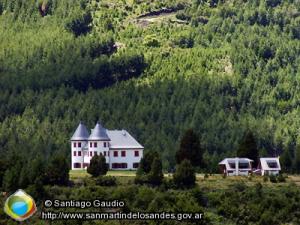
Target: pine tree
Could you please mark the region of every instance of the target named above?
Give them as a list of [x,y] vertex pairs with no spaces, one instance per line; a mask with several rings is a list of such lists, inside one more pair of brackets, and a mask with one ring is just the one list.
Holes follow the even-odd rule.
[[87,172],[93,176],[93,177],[97,177],[101,175],[105,175],[107,173],[108,169],[106,162],[106,160],[104,156],[102,155],[97,155],[93,156],[90,162],[90,164],[88,168],[87,167]]
[[64,156],[60,155],[55,155],[50,161],[49,165],[47,166],[45,178],[45,183],[53,185],[67,185],[69,181],[69,167],[67,162],[66,161]]
[[254,166],[257,166],[259,157],[259,152],[257,146],[256,141],[252,132],[251,131],[247,131],[249,132],[246,132],[241,142],[237,151],[237,156],[239,157],[243,157],[248,158],[254,160]]
[[149,174],[148,175],[148,182],[153,185],[160,185],[162,182],[164,176],[162,170],[162,163],[160,158],[156,157],[155,157],[153,161],[151,166],[151,170]]
[[140,162],[139,168],[138,172],[140,173],[144,173],[146,174],[150,172],[151,171],[151,167],[154,160],[154,159],[159,157],[159,156],[158,152],[154,151],[149,151],[147,152],[146,152]]
[[296,149],[295,154],[294,165],[294,169],[296,173],[300,173],[300,146],[297,146]]
[[177,186],[177,187],[181,188],[186,187],[190,187],[195,185],[196,178],[195,171],[190,161],[185,159],[178,165],[177,166],[176,171],[173,176],[174,182]]
[[280,161],[281,167],[283,172],[290,172],[292,167],[292,159],[290,153],[288,149],[285,149],[283,153],[280,157]]
[[176,160],[177,164],[179,164],[185,159],[189,160],[194,167],[203,167],[202,163],[202,159],[204,151],[201,147],[200,143],[199,138],[196,134],[192,129],[190,129],[186,131],[181,140],[179,149],[176,153]]

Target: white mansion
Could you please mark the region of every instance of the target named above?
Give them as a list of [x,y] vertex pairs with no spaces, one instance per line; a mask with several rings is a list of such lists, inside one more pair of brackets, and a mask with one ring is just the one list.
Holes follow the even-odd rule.
[[95,128],[91,130],[91,134],[90,135],[85,125],[81,121],[73,135],[71,139],[72,170],[86,169],[88,166],[92,157],[95,155],[102,155],[106,157],[106,162],[109,166],[109,169],[116,170],[126,170],[137,169],[140,161],[143,155],[144,147],[140,144],[125,130],[108,130],[102,127],[99,121],[96,125]]

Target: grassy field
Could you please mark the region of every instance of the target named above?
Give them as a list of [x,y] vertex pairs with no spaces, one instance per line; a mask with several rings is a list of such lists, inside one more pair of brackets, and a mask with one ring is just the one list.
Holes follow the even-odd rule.
[[[249,177],[241,176],[228,177],[224,178],[219,174],[215,174],[211,175],[207,178],[204,177],[204,174],[197,174],[196,177],[198,185],[203,188],[209,190],[214,189],[225,189],[229,187],[234,184],[242,182],[248,186],[251,186],[257,183],[264,183],[265,186],[276,187],[284,186],[289,185],[293,183],[300,187],[300,175],[290,175],[286,178],[286,182],[282,183],[272,183],[269,181],[264,181],[263,176],[253,176]],[[110,171],[106,174],[109,176],[114,176],[118,178],[116,179],[122,182],[120,183],[133,182],[135,175],[136,171]],[[76,180],[91,176],[84,170],[77,171],[71,170],[70,173],[70,180]],[[173,176],[170,174],[165,174],[165,177],[168,179]]]

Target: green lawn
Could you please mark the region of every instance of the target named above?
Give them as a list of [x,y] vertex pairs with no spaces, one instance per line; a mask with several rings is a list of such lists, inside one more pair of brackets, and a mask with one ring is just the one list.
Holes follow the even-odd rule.
[[[114,176],[119,177],[123,176],[127,177],[129,176],[131,177],[135,176],[136,172],[137,171],[131,171],[127,170],[129,171],[108,171],[107,175],[110,176]],[[70,170],[69,174],[71,179],[82,178],[91,176],[85,171],[87,170]]]
[[[253,176],[250,178],[245,176],[241,176],[235,177],[237,176],[223,178],[220,174],[215,174],[211,175],[207,178],[204,178],[204,174],[197,174],[196,177],[198,185],[203,188],[208,189],[222,189],[227,188],[235,183],[242,182],[249,186],[255,185],[257,182],[263,183],[268,186],[280,186],[289,185],[290,183],[294,183],[300,186],[300,176],[291,175],[287,178],[285,183],[272,183],[269,181],[265,182],[262,176]],[[128,179],[132,180],[136,173],[136,171],[108,171],[107,176],[115,176],[119,180],[128,180]],[[84,170],[70,170],[70,178],[73,180],[91,176]],[[170,178],[173,176],[170,174],[165,174],[165,178]]]

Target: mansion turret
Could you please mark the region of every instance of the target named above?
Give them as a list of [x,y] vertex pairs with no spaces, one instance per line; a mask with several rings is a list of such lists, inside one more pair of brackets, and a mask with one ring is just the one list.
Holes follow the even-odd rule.
[[72,169],[73,170],[87,169],[91,159],[95,155],[102,155],[106,158],[106,162],[109,166],[109,169],[116,170],[126,170],[137,169],[140,161],[143,155],[143,151],[144,147],[140,144],[125,130],[108,130],[103,127],[99,122],[96,124],[95,128],[91,130],[91,135],[88,131],[85,125],[81,121],[73,135],[71,139]]

